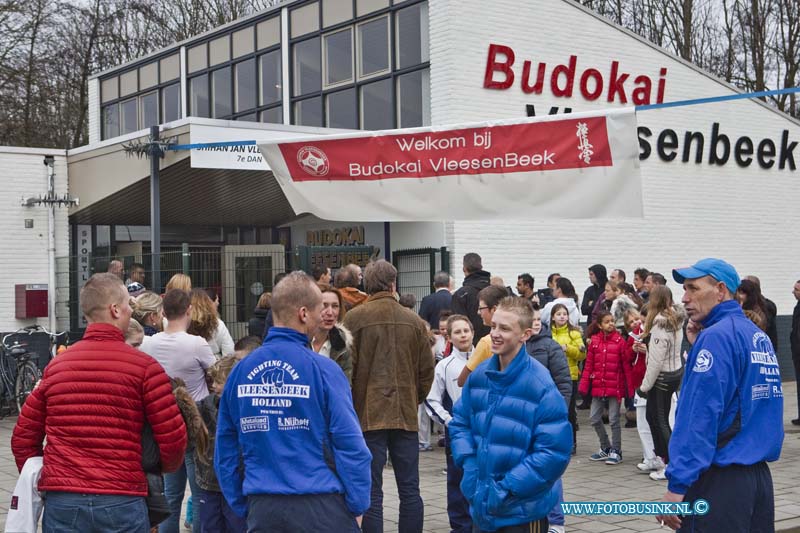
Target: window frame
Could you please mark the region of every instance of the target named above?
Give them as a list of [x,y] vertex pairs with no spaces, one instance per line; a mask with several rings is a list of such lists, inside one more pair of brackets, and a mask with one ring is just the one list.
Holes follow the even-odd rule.
[[[322,90],[325,91],[329,89],[339,88],[353,84],[356,78],[355,51],[356,53],[355,36],[355,27],[347,27],[331,31],[322,34],[322,53],[321,57],[322,69]],[[351,74],[349,79],[333,83],[328,83],[327,78],[328,71],[327,52],[327,37],[346,32],[350,32],[350,52]]]
[[[358,81],[362,81],[371,80],[385,75],[393,71],[394,63],[392,56],[395,52],[395,47],[393,43],[394,31],[391,26],[394,26],[393,21],[395,17],[394,14],[383,14],[372,18],[356,23],[354,27],[355,32],[356,50],[356,55],[355,59],[356,65],[356,74]],[[386,51],[387,55],[386,68],[366,74],[362,73],[362,64],[360,54],[362,47],[361,37],[358,30],[362,26],[376,22],[382,18],[385,19],[386,27],[387,44]]]

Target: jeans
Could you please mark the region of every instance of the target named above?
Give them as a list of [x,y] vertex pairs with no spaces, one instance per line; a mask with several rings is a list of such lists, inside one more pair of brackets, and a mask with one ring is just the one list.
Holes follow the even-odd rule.
[[199,533],[245,533],[247,529],[246,519],[235,514],[221,492],[207,491],[198,487],[198,492],[192,496],[196,509],[193,523],[199,522]]
[[463,476],[463,470],[456,465],[452,457],[449,442],[446,450],[447,472],[447,510],[451,529],[451,533],[470,533],[472,530],[472,521],[469,511],[469,504],[461,491],[460,486]]
[[64,533],[69,532],[92,533],[148,533],[150,529],[147,508],[144,497],[113,495],[103,495],[60,492],[47,492],[44,501],[42,528],[43,533]]
[[348,511],[343,494],[316,494],[294,495],[256,494],[248,497],[247,529],[248,533],[284,533],[315,532],[357,533],[359,531],[355,517]]
[[[194,450],[187,450],[184,459],[184,463],[175,473],[168,473],[164,475],[165,491],[165,495],[169,504],[171,513],[170,517],[159,525],[159,533],[180,533],[180,521],[182,505],[186,487],[187,479],[193,495],[198,493],[199,488],[196,483],[194,456]],[[193,519],[192,529],[193,533],[199,533],[198,521]],[[195,501],[195,507],[198,502]]]
[[594,397],[592,400],[590,414],[590,422],[596,432],[600,442],[601,449],[606,450],[609,448],[613,448],[621,453],[620,403],[616,397],[611,397],[607,398],[608,403],[609,419],[612,435],[610,444],[608,435],[603,424],[602,417],[605,407],[604,398]]
[[671,434],[669,419],[673,394],[677,389],[680,383],[677,379],[670,382],[658,382],[648,393],[646,412],[647,421],[650,427],[654,443],[655,455],[661,457],[665,464],[669,462],[668,453],[668,447]]
[[646,400],[637,396],[635,399],[637,419],[637,429],[643,449],[643,457],[645,462],[652,462],[655,458],[655,448],[651,431],[646,416]]
[[558,499],[555,505],[548,514],[547,517],[549,525],[558,525],[562,526],[565,525],[565,518],[560,504],[564,501],[563,494],[563,483],[561,477],[555,482],[554,487],[558,493]]
[[420,533],[423,527],[424,517],[424,509],[419,489],[419,453],[417,433],[396,429],[364,432],[364,438],[372,455],[371,470],[371,506],[364,516],[362,526],[363,533],[383,533],[383,473],[388,449],[394,471],[400,501],[398,531],[402,533]]

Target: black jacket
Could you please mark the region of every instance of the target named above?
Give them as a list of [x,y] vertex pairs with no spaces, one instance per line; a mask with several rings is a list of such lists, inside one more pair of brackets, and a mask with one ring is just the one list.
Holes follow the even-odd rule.
[[777,308],[774,302],[766,298],[764,298],[766,304],[765,309],[766,327],[765,331],[772,343],[776,354],[778,351],[778,339],[776,318],[777,316]]
[[800,364],[800,300],[796,305],[793,312],[792,324],[790,338],[792,357],[796,364]]
[[543,325],[539,334],[531,336],[526,343],[526,351],[541,364],[547,368],[554,382],[565,401],[569,406],[572,390],[572,383],[569,366],[566,357],[565,353],[561,346],[552,338],[550,329]]
[[248,327],[248,335],[253,336],[262,337],[265,330],[266,319],[270,309],[255,308],[253,317],[249,320]]
[[595,274],[596,279],[596,283],[588,287],[584,292],[581,308],[581,313],[586,316],[588,321],[591,322],[591,316],[596,302],[599,297],[605,290],[605,286],[607,282],[607,272],[605,267],[599,263],[588,268]]
[[451,306],[452,296],[448,290],[437,290],[432,294],[428,295],[423,298],[420,305],[419,314],[421,318],[427,321],[430,325],[432,330],[436,331],[439,327],[439,318],[441,311],[450,310]]
[[484,325],[478,313],[479,302],[478,297],[478,292],[489,285],[491,276],[489,272],[481,270],[468,275],[464,280],[463,286],[456,291],[452,296],[451,309],[454,314],[461,314],[468,317],[473,326],[474,332],[474,339],[473,344],[476,345],[478,341],[489,333],[490,328]]

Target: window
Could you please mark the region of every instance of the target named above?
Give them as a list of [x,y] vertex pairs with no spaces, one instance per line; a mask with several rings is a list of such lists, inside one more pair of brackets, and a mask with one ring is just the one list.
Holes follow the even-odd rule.
[[323,0],[322,8],[323,10],[323,26],[327,27],[347,21],[353,18],[353,4],[352,0]]
[[178,120],[181,116],[181,92],[179,83],[175,83],[162,89],[162,105],[163,115],[162,119],[164,123]]
[[210,66],[214,66],[230,61],[230,35],[226,35],[210,42],[209,47],[209,60]]
[[352,82],[353,76],[353,60],[352,37],[352,31],[349,27],[348,29],[324,36],[325,52],[325,87],[335,86],[342,83]]
[[257,114],[255,113],[251,113],[238,117],[234,120],[238,121],[242,121],[257,122]]
[[212,72],[212,91],[213,113],[213,118],[221,118],[232,114],[231,71],[231,67],[225,67]]
[[119,108],[118,104],[111,104],[113,105],[106,106],[102,108],[102,138],[106,139],[118,136],[120,131],[119,118]]
[[332,93],[326,96],[327,122],[327,126],[333,128],[339,128],[358,129],[358,123],[356,109],[356,91],[354,87],[344,90]]
[[396,68],[400,69],[426,62],[429,60],[428,16],[426,3],[422,3],[397,11],[395,18],[396,22]]
[[160,61],[160,69],[161,83],[164,83],[180,77],[180,59],[178,53],[165,58]]
[[319,4],[315,2],[293,10],[291,11],[290,16],[291,38],[297,37],[319,30]]
[[359,77],[363,78],[389,71],[388,17],[382,17],[357,25],[358,39],[358,55]]
[[417,71],[398,77],[396,81],[398,119],[397,123],[399,128],[405,128],[427,126],[430,122],[430,103],[429,70]]
[[260,79],[260,92],[261,96],[260,101],[260,105],[268,105],[280,101],[282,96],[281,79],[281,59],[280,50],[276,50],[263,55],[259,57]]
[[259,50],[273,46],[280,43],[280,17],[275,17],[262,22],[261,22],[256,26],[257,32],[257,45]]
[[154,87],[158,84],[158,61],[154,62],[139,68],[139,90],[145,90]]
[[139,97],[140,121],[142,128],[148,128],[151,126],[159,124],[158,91],[154,91]]
[[208,74],[204,74],[199,76],[195,77],[190,80],[190,107],[189,112],[191,116],[209,118]]
[[133,70],[125,73],[120,76],[120,97],[124,97],[137,92],[138,88],[138,74],[137,70]]
[[357,12],[358,16],[360,16],[388,7],[389,3],[389,0],[357,0]]
[[322,103],[321,97],[315,97],[294,103],[294,124],[308,126],[323,126]]
[[103,80],[101,83],[101,99],[103,103],[115,100],[119,97],[118,84],[118,77],[114,77],[109,79]]
[[314,38],[294,44],[294,95],[300,95],[317,92],[321,89],[321,71],[320,40],[318,36]]
[[368,130],[392,129],[394,124],[392,108],[392,79],[386,79],[380,81],[361,86],[360,103],[361,129]]
[[205,43],[188,49],[188,73],[192,73],[201,70],[208,68],[207,46]]
[[254,26],[248,27],[233,33],[232,37],[233,43],[233,57],[234,59],[245,55],[253,53],[255,44],[254,39]]
[[134,132],[138,130],[138,120],[137,99],[135,98],[125,101],[120,104],[120,113],[121,117],[120,126],[120,134],[125,134]]
[[245,111],[256,107],[256,97],[257,87],[255,67],[255,59],[249,59],[235,65],[236,101],[235,108],[237,112]]
[[260,121],[264,123],[268,123],[283,124],[283,115],[282,106],[278,106],[273,108],[267,109],[260,113]]

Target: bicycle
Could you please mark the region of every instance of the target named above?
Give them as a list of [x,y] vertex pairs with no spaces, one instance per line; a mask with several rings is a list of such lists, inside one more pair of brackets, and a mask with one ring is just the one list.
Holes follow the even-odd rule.
[[[66,344],[66,332],[54,333],[39,325],[32,325],[5,335],[0,343],[0,383],[3,389],[0,398],[0,417],[11,416],[19,413],[28,397],[32,392],[42,376],[38,363],[40,355],[27,349],[28,344],[23,344],[21,340],[25,334],[29,336],[38,332],[46,333],[49,338],[49,360],[53,358],[61,343]],[[13,337],[17,337],[10,344],[9,339]]]

